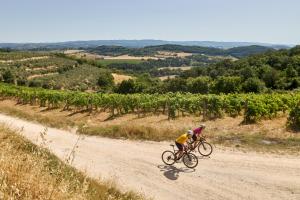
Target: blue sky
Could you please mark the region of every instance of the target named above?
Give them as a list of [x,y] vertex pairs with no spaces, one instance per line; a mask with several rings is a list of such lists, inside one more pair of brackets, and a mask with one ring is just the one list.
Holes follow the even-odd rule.
[[149,39],[182,40],[237,41],[264,42],[286,44],[300,44],[300,0],[295,0],[0,0],[0,42],[47,42],[81,40],[114,39]]

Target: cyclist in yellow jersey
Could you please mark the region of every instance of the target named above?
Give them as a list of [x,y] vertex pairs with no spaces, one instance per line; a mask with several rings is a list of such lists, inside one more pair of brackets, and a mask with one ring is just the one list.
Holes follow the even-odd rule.
[[176,145],[179,150],[180,151],[176,152],[175,156],[177,157],[175,158],[180,158],[182,156],[184,148],[185,143],[186,143],[189,138],[192,138],[193,134],[193,131],[192,130],[188,130],[187,133],[183,134],[176,139],[175,142]]

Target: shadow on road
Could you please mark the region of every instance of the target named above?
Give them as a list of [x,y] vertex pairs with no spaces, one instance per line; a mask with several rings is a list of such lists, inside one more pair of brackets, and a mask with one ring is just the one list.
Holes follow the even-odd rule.
[[156,167],[158,167],[165,177],[171,180],[177,180],[179,178],[179,174],[182,173],[190,173],[195,172],[195,169],[186,168],[182,167],[184,168],[178,168],[174,166],[163,165],[159,165]]
[[198,156],[196,157],[200,160],[204,160],[209,159],[212,157],[208,156]]

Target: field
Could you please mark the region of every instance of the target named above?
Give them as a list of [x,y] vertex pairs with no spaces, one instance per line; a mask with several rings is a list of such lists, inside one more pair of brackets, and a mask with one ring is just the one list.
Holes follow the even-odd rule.
[[104,59],[102,60],[97,60],[98,63],[104,66],[106,66],[110,64],[126,63],[129,64],[138,64],[144,61],[140,60],[132,59]]
[[125,80],[134,79],[134,77],[126,75],[119,74],[115,73],[112,73],[112,75],[114,79],[115,84],[118,84]]
[[170,79],[173,79],[177,76],[175,75],[170,75],[166,76],[162,76],[158,78],[162,81]]
[[[245,95],[210,96],[200,95],[182,95],[178,94],[174,96],[162,95],[112,95],[62,92],[39,89],[21,88],[2,85],[0,93],[3,99],[15,99],[16,101],[7,100],[1,103],[1,111],[6,113],[15,115],[44,123],[51,126],[62,127],[75,126],[79,127],[78,132],[87,135],[96,135],[114,138],[125,138],[161,141],[174,139],[178,135],[186,130],[196,126],[204,119],[209,126],[207,132],[209,137],[217,143],[225,145],[237,145],[253,147],[260,146],[271,150],[278,149],[294,152],[299,150],[299,135],[286,128],[289,109],[299,101],[299,94]],[[199,110],[194,110],[199,106]],[[16,102],[19,106],[15,107]]]
[[[79,65],[76,61],[64,58],[59,57],[52,53],[40,53],[36,52],[32,53],[28,52],[13,52],[9,53],[0,53],[0,72],[4,73],[9,71],[11,75],[11,79],[18,78],[16,81],[20,84],[25,84],[26,81],[33,79],[36,77],[40,77],[47,76],[59,73],[70,70],[75,68]],[[11,82],[14,80],[4,80],[4,81]]]
[[176,70],[179,69],[184,71],[189,70],[193,67],[190,66],[185,66],[181,67],[168,67],[158,68],[158,70],[168,69],[172,70]]
[[253,123],[265,119],[272,119],[289,112],[293,108],[297,107],[300,98],[300,94],[296,92],[284,93],[260,94],[239,94],[217,95],[183,94],[179,93],[157,94],[133,94],[129,95],[115,94],[107,94],[101,93],[97,94],[93,94],[81,92],[63,91],[57,91],[38,88],[32,88],[0,84],[0,95],[5,98],[16,98],[20,104],[35,104],[52,108],[63,107],[66,109],[72,108],[77,109],[85,109],[91,112],[97,112],[103,109],[110,112],[112,116],[133,113],[142,116],[148,113],[155,114],[162,114],[167,115],[169,119],[189,115],[200,116],[204,119],[215,119],[227,116],[235,117],[238,116],[243,116],[245,123]]

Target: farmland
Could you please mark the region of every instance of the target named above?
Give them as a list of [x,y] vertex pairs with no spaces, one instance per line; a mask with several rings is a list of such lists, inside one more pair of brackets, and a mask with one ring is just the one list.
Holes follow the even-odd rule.
[[62,91],[49,90],[45,89],[23,87],[0,84],[0,95],[4,98],[16,98],[20,104],[37,104],[44,107],[59,107],[67,109],[71,107],[78,109],[85,109],[90,112],[106,109],[110,112],[112,116],[131,113],[135,113],[139,116],[149,113],[156,114],[158,113],[167,115],[170,119],[187,115],[192,115],[201,116],[205,119],[214,119],[223,117],[225,115],[233,117],[243,115],[245,123],[249,123],[256,122],[263,119],[270,119],[275,118],[283,113],[287,113],[292,109],[297,107],[300,97],[300,93],[248,94],[210,95],[199,95],[191,94],[171,93],[162,95],[160,94],[133,94],[129,95],[115,94],[93,94],[80,92]]

